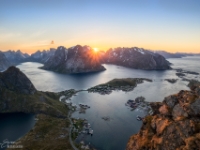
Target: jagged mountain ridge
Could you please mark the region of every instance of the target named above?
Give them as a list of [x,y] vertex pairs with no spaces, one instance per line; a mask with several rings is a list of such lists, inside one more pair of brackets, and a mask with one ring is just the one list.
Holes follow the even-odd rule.
[[9,50],[4,52],[3,52],[8,60],[13,64],[17,64],[23,62],[27,61],[25,60],[30,56],[26,53],[22,53],[20,50],[16,51]]
[[51,48],[49,49],[51,50],[45,50],[41,51],[39,50],[32,54],[31,55],[27,60],[30,61],[44,63],[52,56],[53,56],[56,50],[57,49]]
[[132,47],[134,48],[123,48],[119,47],[119,48],[110,49],[105,53],[104,58],[104,63],[120,65],[123,66],[137,69],[154,70],[160,70],[171,69],[170,64],[164,57],[156,53],[146,50],[142,48]]
[[106,69],[101,65],[101,63],[99,59],[99,55],[92,50],[93,49],[88,46],[83,46],[77,45],[68,49],[62,46],[58,47],[54,55],[47,60],[44,64],[43,69],[52,70],[57,72],[66,73],[82,73],[91,72],[102,71]]
[[11,67],[11,63],[10,62],[6,57],[3,52],[0,51],[0,71],[6,70],[10,65]]
[[51,50],[45,50],[41,51],[39,50],[34,53],[30,55],[26,53],[22,53],[20,50],[16,51],[11,50],[5,51],[3,52],[8,60],[14,65],[17,65],[18,63],[27,62],[38,62],[43,63],[49,59],[52,55],[54,55],[56,49],[52,48],[49,49]]
[[[51,48],[50,50],[37,51],[30,56],[24,59],[25,56],[22,58],[17,59],[17,58],[13,52],[6,52],[12,62],[27,62],[27,61],[44,63],[43,69],[51,70],[63,73],[77,73],[88,72],[101,71],[106,69],[100,64],[106,63],[107,64],[114,64],[123,66],[137,69],[156,70],[161,70],[170,69],[170,63],[162,56],[156,53],[140,48],[135,47],[131,48],[120,48],[110,49],[105,52],[101,51],[95,52],[92,48],[88,46],[83,46],[77,45],[67,49],[65,47],[61,46],[56,49]],[[16,54],[20,52],[15,52]],[[63,48],[63,50],[60,49]]]

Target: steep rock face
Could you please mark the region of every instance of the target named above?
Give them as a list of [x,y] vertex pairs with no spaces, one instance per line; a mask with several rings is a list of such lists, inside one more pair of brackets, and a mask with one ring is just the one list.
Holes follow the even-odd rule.
[[4,54],[1,52],[0,53],[0,71],[6,70],[10,65],[11,67],[11,64]]
[[37,91],[36,90],[34,86],[28,78],[17,68],[13,66],[11,66],[5,71],[1,73],[0,74],[0,89],[4,88],[9,90],[12,91],[19,93],[26,94],[32,94]]
[[169,69],[171,68],[168,61],[162,56],[158,54],[154,53],[150,51],[145,50],[141,48],[133,47],[135,48],[120,48],[110,49],[105,53],[104,58],[104,63],[116,64],[119,65],[132,68],[138,69],[157,70],[162,70]]
[[52,48],[49,50],[45,50],[41,51],[39,50],[32,54],[31,55],[27,60],[36,62],[45,63],[49,58],[53,56],[56,50],[57,49]]
[[20,62],[25,62],[26,60],[29,56],[28,54],[24,53],[23,54],[20,50],[16,51],[9,50],[9,51],[4,52],[5,55],[8,60],[13,64],[22,63]]
[[134,135],[130,138],[126,149],[129,150],[170,150],[195,150],[200,149],[200,93],[197,92],[200,90],[200,83],[193,85],[192,91],[180,91],[179,93],[165,98],[161,105],[156,105],[158,106],[153,116],[148,116],[143,120],[143,124],[139,133]]
[[101,65],[99,57],[99,55],[92,50],[89,46],[82,46],[78,45],[67,49],[62,46],[58,47],[58,48],[53,56],[48,60],[47,60],[42,68],[44,69],[51,70],[58,72],[65,73],[78,73],[93,72],[105,70],[105,68]]

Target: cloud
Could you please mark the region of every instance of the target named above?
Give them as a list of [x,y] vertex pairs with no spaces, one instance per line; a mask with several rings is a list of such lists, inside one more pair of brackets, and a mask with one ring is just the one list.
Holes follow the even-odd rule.
[[52,40],[50,44],[54,44],[54,40]]
[[21,36],[21,34],[19,33],[0,33],[0,40],[7,40],[13,38],[17,38]]
[[29,36],[34,38],[37,37],[38,37],[42,35],[47,31],[45,30],[41,31],[38,31],[34,33],[33,33]]
[[53,40],[49,42],[48,40],[43,40],[45,41],[40,41],[35,44],[36,43],[34,43],[29,46],[34,47],[38,47],[49,46],[54,44],[54,40]]

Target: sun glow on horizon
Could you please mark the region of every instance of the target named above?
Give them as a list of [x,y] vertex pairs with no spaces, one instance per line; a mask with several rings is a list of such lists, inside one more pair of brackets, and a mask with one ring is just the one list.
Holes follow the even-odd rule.
[[94,52],[98,52],[100,50],[97,48],[93,48]]

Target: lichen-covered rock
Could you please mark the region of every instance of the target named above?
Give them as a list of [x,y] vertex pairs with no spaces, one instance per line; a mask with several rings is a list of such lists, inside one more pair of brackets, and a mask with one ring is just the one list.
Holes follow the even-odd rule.
[[200,99],[198,99],[193,103],[191,104],[189,108],[192,110],[194,116],[195,115],[200,116]]
[[[167,97],[164,100],[161,104],[156,103],[150,104],[156,109],[153,116],[147,116],[144,120],[141,129],[138,134],[131,136],[128,142],[126,150],[199,150],[200,148],[200,107],[200,97],[195,89],[200,85],[200,83],[194,88],[192,88],[192,91],[180,91],[178,94]],[[159,107],[157,106],[162,105]]]
[[168,106],[164,104],[165,105],[162,105],[159,109],[160,114],[165,115],[170,115],[170,111]]
[[165,102],[167,106],[172,109],[175,105],[176,103],[177,105],[178,101],[176,97],[177,96],[171,95],[173,96],[169,96],[164,99],[164,104]]
[[188,117],[187,111],[186,113],[181,106],[179,105],[181,104],[176,104],[178,105],[175,105],[172,111],[172,115],[174,119],[177,119],[183,117]]

